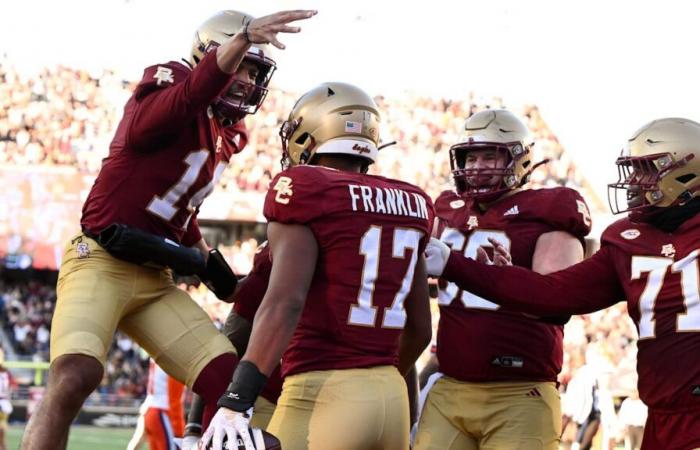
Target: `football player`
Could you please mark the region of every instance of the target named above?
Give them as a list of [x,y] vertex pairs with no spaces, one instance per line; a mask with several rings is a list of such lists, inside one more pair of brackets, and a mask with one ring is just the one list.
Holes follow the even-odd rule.
[[[86,398],[101,382],[106,355],[117,327],[125,332],[150,354],[165,371],[203,396],[213,414],[217,398],[226,390],[224,374],[232,372],[237,359],[235,350],[188,294],[175,286],[168,264],[157,266],[136,264],[132,258],[148,260],[158,252],[188,255],[178,266],[185,269],[196,262],[218,262],[208,256],[210,251],[199,231],[196,214],[201,203],[213,189],[231,157],[242,150],[248,140],[243,118],[257,110],[264,98],[275,64],[268,56],[267,43],[284,49],[276,34],[300,31],[288,23],[313,16],[314,11],[284,11],[257,19],[235,11],[221,11],[198,27],[189,60],[146,67],[144,76],[127,103],[108,155],[83,207],[82,232],[67,243],[57,287],[57,303],[51,330],[51,365],[45,399],[31,419],[23,439],[23,449],[65,448],[69,427]],[[147,251],[133,241],[153,244]]]
[[348,449],[408,449],[409,409],[406,384],[400,374],[408,372],[431,338],[427,277],[420,252],[429,236],[434,214],[431,201],[417,186],[365,173],[378,154],[379,114],[375,102],[362,90],[344,83],[324,83],[300,97],[281,130],[284,160],[290,167],[273,180],[263,208],[269,223],[267,232],[273,263],[269,286],[255,318],[248,348],[225,395],[219,401],[220,408],[202,439],[205,444],[213,439],[213,449],[220,449],[225,434],[229,441],[241,436],[250,445],[247,415],[266,379],[282,357],[283,391],[267,430],[279,438],[284,450],[341,448]]
[[[626,298],[628,311],[638,330],[638,389],[642,400],[649,408],[642,446],[644,450],[660,449],[681,450],[700,448],[700,288],[698,262],[700,244],[700,124],[682,118],[665,118],[646,124],[632,136],[617,161],[619,180],[609,185],[609,199],[613,213],[628,212],[628,216],[610,225],[601,236],[601,249],[590,258],[565,270],[544,276],[519,267],[491,267],[472,261],[436,242],[428,248],[429,273],[440,275],[479,295],[494,299],[504,307],[539,315],[584,314],[606,308]],[[622,193],[627,199],[626,207],[618,197]]]
[[[568,318],[541,318],[502,310],[490,296],[481,296],[441,280],[438,300],[440,311],[437,340],[437,359],[442,376],[430,389],[421,416],[415,442],[415,449],[508,449],[557,450],[561,433],[561,418],[557,379],[563,361],[563,324]],[[530,134],[524,123],[511,112],[504,110],[484,110],[467,118],[462,139],[450,148],[451,163],[456,189],[443,192],[435,202],[438,221],[437,230],[441,240],[455,251],[472,258],[485,257],[485,248],[504,247],[512,256],[512,263],[546,274],[562,269],[582,260],[584,253],[584,237],[590,230],[591,222],[586,203],[575,190],[563,187],[537,190],[522,189],[536,165],[532,158]]]
[[6,434],[8,427],[8,419],[13,410],[10,400],[13,381],[10,373],[5,366],[5,354],[1,347],[0,350],[0,450],[6,450]]
[[[251,272],[238,284],[233,299],[234,304],[223,328],[223,332],[229,339],[239,353],[244,354],[247,348],[255,314],[261,303],[268,285],[272,265],[270,257],[269,247],[266,240],[256,251]],[[254,413],[250,422],[251,427],[266,429],[271,418],[282,389],[282,381],[278,365],[268,379],[260,395],[255,403]],[[188,421],[185,431],[185,439],[183,443],[183,450],[195,449],[202,431],[202,399],[195,394],[188,416]]]
[[149,363],[149,372],[147,386],[147,395],[140,409],[140,413],[135,432],[127,446],[127,450],[133,450],[139,448],[142,441],[147,441],[149,450],[172,450],[176,439],[181,439],[184,433],[184,385],[167,374],[151,359]]

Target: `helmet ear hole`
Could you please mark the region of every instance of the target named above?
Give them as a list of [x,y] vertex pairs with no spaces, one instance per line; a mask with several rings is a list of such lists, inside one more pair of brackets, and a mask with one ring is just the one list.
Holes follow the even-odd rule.
[[305,132],[299,136],[295,141],[295,144],[300,145],[304,145],[304,144],[308,139],[310,136],[311,135],[307,132]]
[[696,175],[691,173],[689,173],[684,175],[683,175],[676,178],[676,180],[683,184],[685,184],[696,178]]

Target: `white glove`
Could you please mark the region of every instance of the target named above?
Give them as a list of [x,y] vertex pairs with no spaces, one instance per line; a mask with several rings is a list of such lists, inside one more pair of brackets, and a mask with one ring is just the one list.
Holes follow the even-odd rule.
[[208,448],[207,447],[211,441],[212,446],[212,450],[224,450],[223,441],[225,436],[227,440],[226,448],[235,450],[237,446],[243,444],[246,450],[260,450],[265,449],[264,441],[261,432],[257,429],[253,430],[254,439],[249,432],[249,422],[253,412],[253,407],[244,413],[234,411],[227,408],[221,407],[214,416],[209,426],[203,435],[200,444],[200,449]]
[[426,270],[429,275],[435,277],[440,277],[445,269],[450,253],[450,249],[446,244],[435,238],[431,238],[425,249]]
[[189,435],[184,437],[180,443],[180,447],[178,447],[182,450],[197,450],[198,448],[199,440],[199,436]]

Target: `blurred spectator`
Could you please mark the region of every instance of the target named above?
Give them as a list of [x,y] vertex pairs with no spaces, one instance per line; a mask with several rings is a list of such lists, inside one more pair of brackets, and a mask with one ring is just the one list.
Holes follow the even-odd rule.
[[621,425],[625,444],[625,450],[640,450],[641,444],[648,412],[646,405],[640,400],[636,388],[631,395],[622,402],[618,415],[619,424]]

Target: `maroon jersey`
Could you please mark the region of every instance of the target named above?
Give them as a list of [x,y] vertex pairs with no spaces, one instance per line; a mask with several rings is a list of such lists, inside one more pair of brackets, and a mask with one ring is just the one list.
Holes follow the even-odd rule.
[[177,62],[148,67],[144,72],[143,78],[124,108],[124,114],[111,143],[109,153],[83,207],[81,225],[90,232],[97,233],[112,223],[123,223],[191,246],[201,239],[195,213],[205,197],[211,193],[232,155],[241,151],[248,141],[243,122],[224,128],[213,114],[209,105],[230,82],[231,76],[218,69],[215,51],[205,57],[194,69]]
[[307,371],[356,368],[398,364],[398,340],[406,319],[403,303],[411,287],[416,263],[429,238],[434,214],[430,199],[422,190],[410,184],[377,176],[346,172],[315,166],[298,166],[283,172],[274,179],[265,201],[264,212],[269,221],[287,224],[304,224],[313,231],[319,246],[318,263],[298,326],[282,359],[282,372],[284,376]]
[[253,267],[251,271],[241,282],[234,296],[234,304],[233,309],[238,315],[246,319],[252,323],[255,315],[262,301],[268,285],[272,266],[269,247],[266,240],[257,250],[253,261]]
[[[252,323],[266,292],[272,267],[269,248],[266,241],[261,245],[256,253],[252,270],[239,284],[234,297],[234,304],[233,309],[237,314]],[[261,395],[271,402],[276,403],[282,391],[282,380],[280,372],[280,366],[278,365],[268,378]]]
[[696,409],[694,410],[683,410],[679,412],[650,411],[644,429],[641,450],[656,450],[660,449],[667,450],[697,450],[700,446],[700,414],[700,410]]
[[[637,327],[639,335],[637,363],[640,397],[652,410],[674,412],[700,408],[700,307],[698,257],[700,249],[700,214],[687,221],[672,233],[666,233],[647,224],[621,220],[608,227],[602,237],[601,249],[590,258],[565,270],[544,276],[518,268],[485,266],[463,258],[453,252],[442,275],[480,294],[497,298],[501,305],[536,314],[585,314],[602,309],[624,299],[628,301],[628,310]],[[695,429],[695,436],[700,439],[700,429]]]
[[[563,354],[563,326],[550,324],[526,316],[519,312],[503,311],[497,304],[459,288],[456,284],[441,280],[438,300],[440,312],[437,341],[437,355],[441,372],[460,381],[475,382],[530,380],[537,381],[555,381],[561,369]],[[542,234],[558,230],[567,232],[583,241],[591,226],[590,216],[585,202],[577,192],[567,187],[536,190],[524,190],[502,199],[483,212],[474,203],[468,203],[453,191],[443,192],[435,203],[439,223],[438,228],[440,239],[467,257],[475,258],[479,247],[492,247],[487,238],[492,238],[502,243],[511,253],[513,264],[531,269],[537,240]]]

